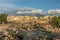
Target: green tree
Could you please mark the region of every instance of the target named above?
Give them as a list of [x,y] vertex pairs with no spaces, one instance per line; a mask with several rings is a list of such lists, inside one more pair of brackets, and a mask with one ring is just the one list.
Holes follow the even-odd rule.
[[60,23],[60,18],[57,17],[53,17],[51,22],[53,26],[59,27]]
[[7,14],[0,14],[0,23],[6,23],[7,21]]

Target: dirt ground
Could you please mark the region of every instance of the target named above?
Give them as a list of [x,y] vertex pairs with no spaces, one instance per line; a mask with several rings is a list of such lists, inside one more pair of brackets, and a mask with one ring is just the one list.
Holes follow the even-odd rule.
[[0,24],[0,31],[2,31],[8,28],[9,24]]

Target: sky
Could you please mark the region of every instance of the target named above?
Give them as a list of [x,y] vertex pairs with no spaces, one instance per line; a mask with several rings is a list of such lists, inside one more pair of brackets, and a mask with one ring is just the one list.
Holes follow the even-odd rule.
[[46,14],[48,10],[53,9],[60,9],[60,0],[0,0],[0,8],[31,8],[42,9]]

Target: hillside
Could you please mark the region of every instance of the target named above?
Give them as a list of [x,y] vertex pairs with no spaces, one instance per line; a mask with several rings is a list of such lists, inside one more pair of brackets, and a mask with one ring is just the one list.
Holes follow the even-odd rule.
[[[12,20],[10,15],[8,18],[10,18],[9,21],[11,21],[6,24],[0,24],[0,31],[3,31],[5,35],[8,35],[9,31],[5,31],[8,30],[13,30],[9,32],[11,32],[16,35],[14,32],[15,30],[17,33],[22,30],[23,31],[27,33],[27,35],[25,36],[28,36],[28,39],[29,40],[29,38],[32,40],[31,37],[34,38],[35,38],[35,37],[39,40],[39,39],[39,38],[38,38],[37,37],[43,37],[44,38],[40,38],[40,40],[41,39],[44,40],[50,37],[52,39],[56,39],[56,40],[60,38],[59,35],[60,37],[59,32],[60,34],[60,28],[53,28],[53,26],[49,23],[50,19],[49,20],[47,16],[42,18],[41,17],[33,16],[14,16]],[[52,17],[52,16],[51,15],[51,17]],[[17,18],[19,19],[16,19]],[[57,31],[58,31],[58,32],[57,33]],[[23,34],[24,34],[24,33],[23,32]],[[26,38],[27,38],[27,37],[26,37]]]

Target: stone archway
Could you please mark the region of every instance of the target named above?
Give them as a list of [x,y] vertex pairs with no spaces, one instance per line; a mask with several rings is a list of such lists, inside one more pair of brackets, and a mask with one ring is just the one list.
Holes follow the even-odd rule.
[[46,40],[53,40],[53,38],[46,38]]
[[24,38],[25,37],[19,36],[17,36],[18,40],[23,40]]

